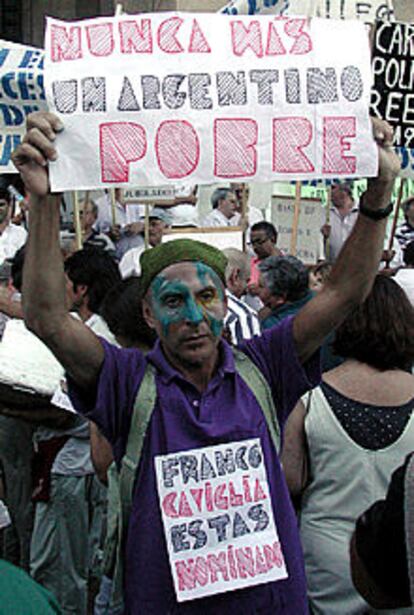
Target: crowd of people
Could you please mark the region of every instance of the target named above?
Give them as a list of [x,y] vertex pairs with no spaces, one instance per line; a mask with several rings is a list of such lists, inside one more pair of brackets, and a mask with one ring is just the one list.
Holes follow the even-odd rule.
[[[0,194],[0,590],[0,613],[85,615],[266,614],[362,615],[378,608],[411,612],[414,582],[414,443],[414,198],[403,203],[404,222],[396,231],[396,248],[389,252],[386,228],[395,179],[399,170],[389,127],[379,121],[372,125],[379,152],[379,170],[358,203],[349,183],[333,188],[329,223],[320,224],[326,260],[306,264],[279,248],[277,227],[260,217],[261,203],[251,203],[246,252],[230,247],[222,250],[190,238],[165,241],[165,231],[174,225],[174,207],[153,206],[149,214],[148,246],[144,240],[145,221],[141,211],[132,222],[119,189],[115,192],[116,226],[108,193],[80,204],[82,247],[61,223],[61,196],[50,194],[47,162],[55,158],[54,137],[63,127],[53,114],[29,115],[27,135],[13,156],[19,176],[8,179]],[[208,538],[199,521],[173,526],[175,550],[194,553],[179,581],[195,588],[211,583],[210,594],[184,601],[178,600],[174,565],[167,548],[171,537],[163,521],[167,505],[159,497],[157,459],[163,459],[163,481],[172,484],[180,471],[196,494],[197,472],[190,464],[191,453],[209,446],[217,457],[220,446],[256,440],[267,483],[258,493],[270,500],[268,511],[256,506],[248,512],[257,532],[272,524],[279,540],[270,560],[257,560],[247,582],[224,592],[223,582],[248,576],[236,552],[248,559],[250,547],[239,548],[241,536],[252,531],[239,514],[231,536],[226,515],[213,515],[225,498],[214,496],[203,518],[219,543],[226,541],[227,551],[196,558]],[[246,188],[236,184],[214,190],[204,227],[240,226]],[[256,580],[264,565],[287,569],[279,579],[267,582]],[[196,191],[178,202],[196,212]],[[22,195],[20,212],[13,211],[16,192]],[[181,516],[171,500],[169,516]],[[232,502],[243,496],[229,493]],[[223,467],[231,471],[229,457]]]

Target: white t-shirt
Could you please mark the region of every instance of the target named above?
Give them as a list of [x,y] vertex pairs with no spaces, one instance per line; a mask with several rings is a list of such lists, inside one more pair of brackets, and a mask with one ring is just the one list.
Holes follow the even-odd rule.
[[27,231],[22,227],[10,223],[0,236],[0,263],[7,259],[13,258],[17,251],[25,244],[27,237]]

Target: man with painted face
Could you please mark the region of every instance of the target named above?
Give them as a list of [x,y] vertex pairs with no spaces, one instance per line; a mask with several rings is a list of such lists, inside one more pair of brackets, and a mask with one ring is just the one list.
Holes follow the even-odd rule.
[[[223,614],[303,615],[308,612],[303,564],[295,516],[289,499],[276,448],[277,433],[300,395],[319,381],[318,349],[325,337],[368,292],[379,264],[392,188],[400,166],[391,146],[392,132],[388,125],[376,121],[373,133],[379,146],[379,177],[369,180],[358,219],[324,289],[295,316],[243,345],[238,355],[220,337],[226,307],[224,292],[225,258],[210,245],[184,240],[161,245],[143,254],[142,263],[145,319],[157,332],[160,340],[146,357],[137,350],[113,348],[69,315],[65,307],[65,282],[58,241],[59,210],[57,197],[49,194],[47,162],[58,157],[53,141],[63,126],[52,114],[36,114],[28,117],[28,133],[12,158],[32,195],[30,232],[24,275],[24,307],[27,324],[48,346],[67,370],[71,399],[79,411],[94,421],[112,444],[117,464],[123,459],[130,431],[146,431],[137,472],[133,474],[132,500],[124,548],[124,592],[127,614]],[[210,475],[237,472],[221,445],[235,452],[238,473],[245,468],[243,492],[230,478],[226,492],[212,496],[204,480],[205,498],[201,500],[197,480]],[[131,420],[134,403],[148,368],[156,382],[154,406],[147,427]],[[275,539],[265,553],[254,548],[255,561],[250,563],[253,549],[241,549],[249,538],[253,548],[261,541],[261,529],[269,529]],[[193,500],[180,500],[176,491],[160,504],[158,491],[179,483]],[[249,487],[249,472],[258,472],[261,478],[253,492]],[[215,555],[204,557],[203,547],[207,540],[215,546]],[[247,514],[236,514],[235,506],[251,501]],[[195,465],[204,447],[211,447],[204,454],[202,471]],[[261,377],[262,387],[253,394],[253,382]],[[211,595],[194,599],[194,592],[204,593],[207,588]],[[187,589],[192,600],[178,601],[177,592],[182,599]],[[171,520],[177,521],[171,531],[163,532]],[[173,560],[180,555],[187,565]]]

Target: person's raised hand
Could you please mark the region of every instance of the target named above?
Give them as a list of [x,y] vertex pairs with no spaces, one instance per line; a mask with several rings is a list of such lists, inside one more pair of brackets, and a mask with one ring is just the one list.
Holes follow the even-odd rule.
[[377,179],[387,182],[394,181],[396,177],[397,177],[401,167],[400,160],[394,149],[393,142],[393,129],[387,122],[378,118],[371,118],[374,138],[378,146],[379,156],[379,166]]
[[25,184],[26,188],[31,194],[42,197],[47,195],[50,190],[48,172],[47,166],[49,161],[57,160],[57,152],[55,146],[55,141],[57,133],[63,130],[63,125],[59,118],[53,114],[48,112],[36,112],[27,116],[26,127],[27,131],[22,142],[12,154],[12,160],[20,174]]

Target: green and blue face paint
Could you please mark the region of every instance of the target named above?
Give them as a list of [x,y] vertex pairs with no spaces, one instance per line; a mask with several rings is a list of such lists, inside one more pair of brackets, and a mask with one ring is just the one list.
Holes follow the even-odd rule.
[[216,337],[220,336],[223,328],[223,314],[217,318],[217,313],[220,304],[224,301],[223,289],[218,276],[212,269],[200,262],[194,263],[195,274],[199,283],[199,290],[193,291],[185,281],[177,279],[167,279],[161,272],[153,281],[151,285],[152,303],[155,317],[161,324],[163,335],[167,336],[171,325],[179,322],[185,321],[195,326],[206,320],[212,333]]

